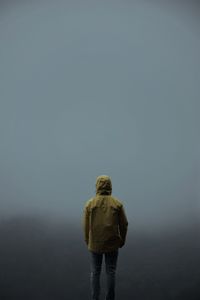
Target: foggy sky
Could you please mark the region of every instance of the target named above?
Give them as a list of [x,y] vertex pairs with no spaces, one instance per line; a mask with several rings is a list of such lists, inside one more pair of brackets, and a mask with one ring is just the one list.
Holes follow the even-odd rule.
[[200,193],[199,188],[199,136],[200,54],[199,22],[192,17],[195,12],[177,4],[175,10],[170,6],[158,5],[157,1],[148,2],[144,1],[88,1],[21,2],[6,6],[0,13],[0,199],[0,216],[31,213],[61,216],[79,223],[84,203],[95,194],[95,180],[98,175],[105,174],[110,175],[113,183],[113,194],[124,203],[130,227],[167,224],[191,221],[198,217],[200,207],[199,202]]

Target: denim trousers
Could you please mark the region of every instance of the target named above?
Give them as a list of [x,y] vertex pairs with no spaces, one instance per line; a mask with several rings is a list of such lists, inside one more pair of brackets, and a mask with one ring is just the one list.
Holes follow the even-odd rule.
[[92,300],[99,300],[100,298],[101,287],[100,286],[100,274],[101,274],[103,255],[105,258],[106,282],[106,293],[105,300],[114,300],[115,298],[115,292],[116,272],[118,256],[118,248],[117,250],[110,252],[97,253],[92,251],[90,251],[91,255],[91,265],[90,278],[91,294]]

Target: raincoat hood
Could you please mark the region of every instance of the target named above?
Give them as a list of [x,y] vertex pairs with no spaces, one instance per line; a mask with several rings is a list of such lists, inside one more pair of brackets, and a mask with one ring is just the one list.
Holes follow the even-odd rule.
[[110,177],[106,175],[101,175],[96,178],[96,194],[105,195],[111,195],[112,191],[112,182]]

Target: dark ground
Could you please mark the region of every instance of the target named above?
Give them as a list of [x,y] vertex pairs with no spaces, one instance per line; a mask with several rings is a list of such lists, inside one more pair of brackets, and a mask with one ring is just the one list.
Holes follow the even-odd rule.
[[[0,221],[0,300],[54,300],[75,299],[90,300],[89,271],[89,254],[83,240],[81,227],[74,228],[72,224],[65,222],[56,223],[41,217],[17,217]],[[119,250],[118,265],[116,280],[116,300],[158,300],[200,300],[200,246],[199,229],[195,225],[160,235],[135,232],[128,232],[126,246]],[[103,266],[101,279],[102,287],[102,300],[105,287],[105,271]]]

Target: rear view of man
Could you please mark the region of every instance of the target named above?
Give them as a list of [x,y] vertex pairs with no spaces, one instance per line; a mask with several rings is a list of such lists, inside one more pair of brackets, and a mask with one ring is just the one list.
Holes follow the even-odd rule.
[[96,195],[87,201],[84,207],[83,219],[84,239],[91,254],[91,266],[90,279],[92,300],[99,300],[100,294],[100,278],[103,256],[104,254],[105,260],[107,283],[106,300],[115,300],[115,277],[118,255],[118,248],[122,248],[125,244],[128,226],[128,221],[126,216],[124,207],[121,201],[112,195],[112,185],[111,178],[106,175],[97,176],[96,183]]

